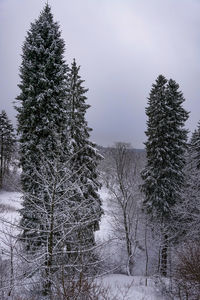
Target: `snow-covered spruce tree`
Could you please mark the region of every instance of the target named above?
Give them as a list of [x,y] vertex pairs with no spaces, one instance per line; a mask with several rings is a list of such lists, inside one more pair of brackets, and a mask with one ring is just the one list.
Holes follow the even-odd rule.
[[81,189],[81,194],[76,194],[73,200],[80,204],[80,208],[77,212],[77,220],[81,219],[80,227],[75,240],[79,243],[74,245],[74,248],[81,252],[81,248],[88,249],[94,244],[94,231],[99,230],[99,223],[102,213],[100,195],[99,197],[98,190],[100,186],[98,177],[97,166],[101,157],[98,153],[94,143],[89,140],[91,128],[89,128],[85,117],[86,112],[90,105],[86,104],[87,97],[85,95],[88,90],[82,86],[83,81],[79,74],[80,67],[77,65],[75,59],[71,66],[68,79],[69,88],[68,103],[69,111],[68,130],[70,138],[72,152],[71,161],[71,165],[74,172],[73,179],[78,182]]
[[[22,169],[21,181],[23,192],[23,207],[20,212],[21,216],[21,226],[23,230],[20,238],[29,253],[36,253],[40,247],[50,247],[49,242],[50,242],[49,233],[50,232],[48,218],[42,218],[45,202],[45,210],[51,214],[51,208],[49,195],[41,185],[38,176],[42,171],[44,167],[42,157],[45,156],[50,166],[55,157],[64,164],[68,159],[67,145],[66,122],[67,118],[66,107],[67,90],[66,80],[67,66],[64,60],[64,43],[58,25],[53,19],[50,7],[47,3],[38,19],[32,23],[23,46],[22,62],[20,70],[21,81],[19,87],[21,91],[17,99],[21,103],[15,106],[18,112],[18,131],[20,135],[20,161]],[[63,185],[61,193],[65,193]],[[46,182],[51,185],[51,180]],[[48,265],[48,257],[45,264]]]
[[167,272],[167,260],[168,238],[168,233],[166,229],[173,220],[172,209],[177,202],[181,201],[181,193],[184,182],[184,177],[183,168],[185,164],[185,159],[184,155],[186,147],[187,132],[184,128],[184,124],[188,117],[188,114],[181,105],[184,101],[183,94],[178,90],[179,86],[175,81],[170,79],[168,82],[164,76],[160,75],[153,86],[148,101],[148,106],[146,112],[148,118],[146,135],[147,135],[146,149],[147,161],[144,171],[142,173],[143,181],[142,189],[145,195],[144,206],[147,212],[153,221],[161,224],[163,240],[161,250],[160,266],[161,274],[166,276]]
[[13,126],[6,113],[3,109],[0,115],[0,188],[2,188],[4,177],[5,175],[9,173],[9,167],[12,156],[14,152],[15,140],[14,130]]
[[181,230],[182,236],[186,239],[192,241],[199,241],[200,227],[200,167],[199,169],[200,163],[200,122],[197,128],[192,135],[190,142],[188,145],[187,158],[186,162],[185,171],[186,176],[185,185],[183,193],[183,200],[181,204],[175,207],[175,211],[177,215],[177,219],[178,225]]
[[193,153],[192,157],[195,161],[196,165],[196,168],[200,170],[200,120],[197,127],[197,128],[193,134],[192,137],[191,144],[190,149],[191,147],[191,152]]

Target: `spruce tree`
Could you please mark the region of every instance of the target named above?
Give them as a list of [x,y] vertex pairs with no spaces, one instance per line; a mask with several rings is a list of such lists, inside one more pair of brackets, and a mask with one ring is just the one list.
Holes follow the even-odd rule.
[[58,24],[54,21],[49,5],[47,4],[36,21],[32,23],[23,46],[22,62],[20,70],[21,81],[19,87],[21,91],[17,99],[19,103],[16,107],[18,114],[18,130],[20,137],[20,162],[22,169],[21,181],[23,192],[23,198],[22,209],[20,209],[22,234],[18,237],[23,243],[27,255],[30,255],[31,259],[38,257],[44,258],[36,268],[43,268],[44,272],[43,277],[46,281],[44,284],[44,291],[49,292],[51,284],[50,278],[55,268],[55,259],[63,256],[65,245],[63,238],[64,232],[67,238],[66,230],[69,228],[68,191],[70,184],[66,178],[69,171],[67,167],[68,155],[68,142],[66,130],[67,122],[67,112],[66,105],[67,91],[66,76],[68,68],[64,59],[64,42],[62,38]]
[[185,169],[186,180],[185,181],[185,185],[183,193],[183,200],[181,204],[176,207],[176,211],[178,223],[182,236],[186,236],[187,240],[194,240],[198,242],[199,238],[200,230],[200,196],[200,170],[199,166],[200,162],[199,157],[200,159],[200,122],[197,128],[193,133],[189,144],[188,145],[187,157]]
[[9,167],[12,156],[14,152],[15,140],[14,130],[13,126],[6,113],[3,109],[0,115],[0,188],[2,188],[4,179],[4,176],[9,173]]
[[192,137],[190,146],[192,154],[193,154],[193,158],[196,164],[196,168],[199,169],[200,169],[200,120],[197,127],[197,128],[193,134]]
[[164,76],[160,75],[153,86],[150,95],[146,112],[148,118],[147,123],[147,129],[146,133],[147,137],[146,147],[147,161],[145,169],[142,174],[144,181],[142,187],[145,197],[144,206],[154,222],[159,222],[163,227],[163,245],[161,253],[161,273],[166,276],[168,237],[166,228],[173,219],[172,211],[175,204],[181,200],[181,193],[184,182],[184,175],[183,170],[185,163],[185,158],[184,154],[186,148],[187,132],[184,128],[184,124],[188,117],[188,114],[181,105],[184,101],[183,94],[178,90],[179,86],[175,81],[170,79],[168,82]]
[[68,104],[69,110],[68,114],[69,118],[68,123],[68,131],[70,136],[71,146],[71,165],[73,170],[75,171],[73,176],[74,180],[79,182],[80,189],[80,193],[75,195],[74,201],[80,204],[80,208],[77,214],[77,219],[80,223],[80,229],[77,233],[79,246],[88,248],[94,244],[94,231],[99,229],[99,223],[102,212],[101,207],[101,201],[98,192],[100,185],[98,177],[97,166],[101,157],[98,152],[94,143],[89,140],[90,136],[91,128],[89,128],[85,117],[86,112],[90,105],[86,104],[87,97],[86,96],[87,89],[83,87],[83,81],[79,74],[80,67],[77,65],[74,59],[70,69],[68,81],[69,87]]

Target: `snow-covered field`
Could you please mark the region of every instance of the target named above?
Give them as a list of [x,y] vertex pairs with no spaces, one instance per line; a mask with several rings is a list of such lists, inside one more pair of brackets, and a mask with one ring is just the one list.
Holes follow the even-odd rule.
[[[153,279],[148,278],[146,287],[145,282],[145,278],[142,276],[128,276],[120,274],[110,274],[98,279],[97,278],[97,282],[105,288],[110,296],[110,299],[129,300],[165,300],[160,294],[154,283]],[[11,226],[11,223],[16,223],[19,219],[19,212],[17,211],[21,206],[21,194],[17,192],[8,192],[2,191],[0,194],[0,254],[3,259],[5,257],[9,246],[9,240],[6,236],[6,233],[11,233],[12,240],[18,232],[17,227]],[[106,199],[108,196],[107,192],[104,188],[101,192],[101,196],[104,201],[103,205],[105,210],[105,213],[103,217],[101,223],[100,230],[95,237],[100,240],[105,240],[109,239],[111,232],[111,228],[109,216],[109,208],[106,204]]]

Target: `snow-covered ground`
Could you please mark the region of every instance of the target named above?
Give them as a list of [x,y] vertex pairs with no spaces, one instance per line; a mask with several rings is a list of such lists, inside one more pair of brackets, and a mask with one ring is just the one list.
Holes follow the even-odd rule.
[[0,205],[3,204],[6,206],[11,206],[16,212],[16,210],[21,208],[21,193],[17,192],[13,192],[1,191],[0,194]]
[[[162,300],[166,299],[162,297],[156,287],[153,279],[148,278],[146,287],[145,282],[145,277],[141,276],[128,276],[120,274],[110,274],[97,279],[98,284],[99,284],[108,291],[110,299],[127,300]],[[17,224],[20,216],[18,211],[21,207],[21,194],[17,192],[11,192],[1,191],[0,194],[0,254],[2,258],[5,258],[7,253],[9,252],[9,243],[13,243],[13,238],[17,235],[18,231],[17,227],[10,225],[14,223]],[[112,234],[112,231],[110,222],[111,220],[109,216],[109,207],[107,204],[106,198],[109,197],[108,193],[106,189],[102,189],[100,192],[102,199],[104,200],[103,205],[105,212],[100,225],[100,231],[96,234],[96,238],[99,240],[105,241],[109,239]],[[10,233],[11,239],[7,237],[6,233]]]
[[147,286],[145,286],[145,278],[142,276],[130,276],[119,274],[109,274],[111,275],[104,276],[100,281],[102,285],[105,289],[109,291],[109,295],[110,299],[129,300],[164,300],[165,298],[161,296],[155,285],[154,280],[149,278],[147,281]]
[[103,217],[102,215],[100,226],[100,230],[95,233],[95,237],[97,241],[98,240],[104,241],[109,239],[112,235],[112,231],[111,222],[112,222],[111,217],[109,214],[109,207],[107,199],[109,198],[108,190],[107,189],[103,187],[99,192],[101,198],[103,202],[102,205],[104,212]]
[[1,191],[0,194],[0,252],[1,258],[6,259],[9,254],[9,250],[10,246],[14,244],[15,240],[15,236],[19,233],[19,229],[17,226],[19,219],[19,214],[18,209],[22,208],[21,207],[21,194],[17,192],[11,192]]

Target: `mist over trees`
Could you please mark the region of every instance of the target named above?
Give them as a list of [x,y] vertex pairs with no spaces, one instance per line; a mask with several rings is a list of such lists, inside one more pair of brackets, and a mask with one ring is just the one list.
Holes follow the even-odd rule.
[[[87,89],[80,73],[80,68],[75,58],[69,66],[65,60],[65,43],[61,36],[60,26],[55,21],[50,7],[47,3],[39,16],[31,25],[22,48],[22,61],[20,69],[20,92],[16,99],[18,137],[15,137],[13,126],[4,110],[0,115],[0,190],[4,189],[10,184],[8,178],[17,184],[15,191],[20,192],[22,202],[17,209],[21,215],[11,220],[6,216],[14,207],[0,203],[0,294],[2,300],[13,299],[77,300],[92,299],[102,300],[125,299],[129,292],[120,290],[118,296],[111,298],[109,290],[97,284],[97,278],[116,273],[131,276],[141,276],[146,288],[151,283],[172,299],[199,299],[200,291],[199,244],[200,223],[200,122],[188,143],[188,132],[184,125],[190,115],[184,108],[184,96],[175,80],[159,75],[151,89],[146,109],[147,122],[145,150],[134,149],[129,143],[119,142],[110,147],[98,146],[89,140],[91,129],[88,125],[86,115],[88,108]],[[20,173],[21,182],[15,182],[15,177]]]

